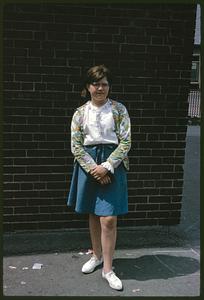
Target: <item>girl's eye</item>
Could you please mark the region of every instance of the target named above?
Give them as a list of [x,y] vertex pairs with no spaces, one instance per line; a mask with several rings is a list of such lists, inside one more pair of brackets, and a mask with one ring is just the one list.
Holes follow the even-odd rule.
[[98,83],[92,83],[92,84],[95,88],[99,88],[101,86],[102,88],[106,88],[110,85],[107,83],[100,83],[102,84]]

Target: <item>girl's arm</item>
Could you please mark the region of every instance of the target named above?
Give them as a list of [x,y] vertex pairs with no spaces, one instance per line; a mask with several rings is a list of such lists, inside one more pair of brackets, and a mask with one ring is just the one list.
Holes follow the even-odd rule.
[[81,128],[81,124],[82,124],[81,120],[81,116],[78,110],[74,113],[74,114],[72,118],[71,127],[71,151],[75,158],[83,169],[88,173],[93,168],[97,165],[93,158],[84,150],[83,146],[83,142],[84,140]]
[[119,144],[118,146],[111,154],[107,159],[107,162],[111,165],[113,169],[118,167],[119,165],[126,156],[129,151],[131,147],[131,127],[129,115],[127,110],[125,106],[121,104],[120,105],[120,111],[119,118],[117,122],[119,122],[119,134],[118,136],[119,140]]

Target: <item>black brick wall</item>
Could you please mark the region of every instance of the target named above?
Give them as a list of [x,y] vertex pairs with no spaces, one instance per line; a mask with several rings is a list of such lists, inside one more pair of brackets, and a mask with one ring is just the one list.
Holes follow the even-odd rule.
[[129,110],[132,123],[132,148],[130,152],[131,169],[128,175],[129,193],[129,214],[119,218],[119,226],[179,224],[182,200],[183,170],[187,121],[188,96],[194,33],[195,6],[182,4],[128,5],[37,4],[9,4],[4,7],[4,180],[4,231],[19,230],[88,227],[87,216],[77,215],[66,204],[73,163],[73,158],[70,151],[70,122],[74,109],[83,103],[80,97],[82,75],[92,65],[104,63],[114,72],[114,82],[111,95],[113,99],[123,102]]

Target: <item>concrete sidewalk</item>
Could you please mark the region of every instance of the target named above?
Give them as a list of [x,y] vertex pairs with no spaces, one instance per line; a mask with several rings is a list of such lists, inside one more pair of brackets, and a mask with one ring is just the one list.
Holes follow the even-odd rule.
[[[200,296],[200,228],[199,209],[200,159],[199,154],[200,147],[199,126],[189,126],[188,130],[185,166],[185,178],[182,216],[180,225],[174,226],[123,228],[119,227],[117,245],[113,264],[117,275],[122,279],[124,287],[123,291],[113,291],[101,277],[101,267],[91,274],[85,275],[81,273],[81,268],[91,255],[86,253],[90,247],[90,238],[87,230],[71,230],[34,233],[17,233],[5,234],[4,239],[3,284],[4,296],[123,296],[131,296],[135,297],[152,296]],[[31,269],[35,263],[43,264],[41,269]]]

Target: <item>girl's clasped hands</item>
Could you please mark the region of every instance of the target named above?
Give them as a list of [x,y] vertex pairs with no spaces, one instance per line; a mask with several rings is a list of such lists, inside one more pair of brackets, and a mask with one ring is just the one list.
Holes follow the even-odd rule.
[[95,166],[95,167],[91,169],[90,173],[99,183],[103,185],[111,183],[111,179],[108,173],[108,170],[104,167],[102,165],[99,165]]

